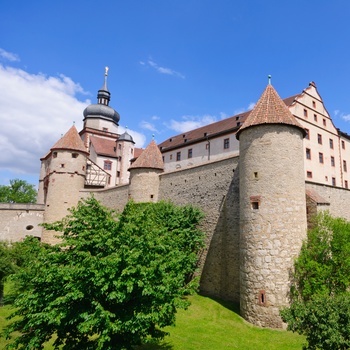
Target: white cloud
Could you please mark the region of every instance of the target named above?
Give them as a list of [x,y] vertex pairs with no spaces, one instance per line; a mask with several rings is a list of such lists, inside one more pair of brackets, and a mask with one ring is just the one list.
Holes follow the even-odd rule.
[[346,121],[350,121],[350,114],[344,114],[343,116],[342,114],[342,119]]
[[234,114],[233,115],[241,114],[242,113],[252,110],[255,106],[256,103],[254,102],[250,102],[247,108],[243,107],[242,107],[234,110]]
[[251,102],[248,107],[247,110],[247,111],[251,110],[255,107],[256,103],[255,102]]
[[349,113],[347,114],[344,113],[339,110],[335,110],[334,112],[334,116],[337,117],[339,117],[345,121],[348,121],[346,122],[350,121],[350,115]]
[[0,49],[0,57],[3,58],[3,59],[11,62],[20,61],[19,56],[13,53],[7,51],[1,48]]
[[159,66],[156,62],[151,59],[150,59],[146,62],[142,61],[138,62],[142,65],[146,65],[153,68],[158,72],[162,74],[170,75],[178,77],[182,79],[185,79],[185,76],[181,73],[174,70],[173,69]]
[[76,93],[85,93],[80,85],[74,82],[71,78],[61,75],[54,77],[41,74],[30,74],[20,69],[5,66],[0,64],[0,120],[2,128],[0,139],[0,171],[11,171],[16,173],[31,174],[38,174],[40,169],[40,159],[70,127],[75,120],[78,131],[82,128],[83,110],[91,101],[80,102],[76,97]]
[[200,127],[206,125],[213,123],[217,121],[217,117],[209,115],[205,115],[203,116],[182,116],[180,121],[172,119],[169,124],[166,124],[168,128],[181,133],[189,131]]
[[142,129],[144,129],[154,132],[158,132],[158,131],[154,125],[154,124],[144,121],[143,121],[139,124]]
[[151,117],[151,120],[160,120],[160,117],[159,117],[155,115]]

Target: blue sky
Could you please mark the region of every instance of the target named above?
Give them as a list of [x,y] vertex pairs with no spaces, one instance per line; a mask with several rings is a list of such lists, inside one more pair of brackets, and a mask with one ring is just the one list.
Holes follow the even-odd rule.
[[79,130],[82,126],[83,110],[90,103],[95,103],[97,91],[103,84],[104,67],[109,66],[108,87],[111,93],[110,105],[121,114],[120,131],[128,127],[139,147],[145,147],[154,135],[158,143],[173,135],[250,109],[260,96],[267,84],[267,75],[272,74],[272,84],[282,98],[300,93],[311,80],[315,82],[336,127],[350,134],[350,62],[349,58],[350,28],[348,21],[350,14],[350,0],[304,0],[288,1],[278,0],[156,0],[100,1],[90,0],[0,1],[0,184],[8,184],[9,179],[21,178],[37,185],[40,166],[39,159],[74,122]]

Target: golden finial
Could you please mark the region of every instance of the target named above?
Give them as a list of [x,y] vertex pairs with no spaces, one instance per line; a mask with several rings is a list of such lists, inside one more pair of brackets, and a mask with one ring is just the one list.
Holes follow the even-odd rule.
[[108,72],[109,68],[107,65],[105,68],[105,76],[108,76]]

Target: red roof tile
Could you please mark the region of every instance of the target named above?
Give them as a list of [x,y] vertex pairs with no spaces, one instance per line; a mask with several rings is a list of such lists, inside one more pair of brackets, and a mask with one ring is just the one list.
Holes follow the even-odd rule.
[[112,157],[116,157],[116,151],[115,149],[116,145],[116,141],[111,139],[102,138],[94,136],[90,136],[90,140],[94,148],[96,153],[99,155],[109,156]]
[[51,149],[51,151],[54,150],[61,149],[74,150],[82,152],[88,154],[85,147],[83,142],[80,137],[74,125],[73,125],[61,139],[59,139]]
[[[239,128],[245,121],[251,112],[252,111],[247,111],[219,121],[184,133],[174,136],[166,140],[159,144],[160,149],[163,151],[170,149],[184,146],[187,142],[189,144],[205,140],[208,138],[212,138],[226,133],[232,132],[236,132]],[[291,106],[292,104],[299,95],[299,94],[287,98],[283,100],[286,106]],[[238,126],[237,123],[241,123]]]
[[305,133],[304,129],[301,125],[292,114],[289,109],[279,96],[274,88],[269,83],[255,106],[246,119],[244,123],[238,131],[235,137],[239,138],[241,131],[247,128],[254,126],[265,124],[285,124],[297,127],[301,129]]
[[164,168],[164,164],[163,162],[161,153],[154,140],[152,140],[148,146],[146,148],[140,155],[136,160],[130,167],[129,169],[146,168],[158,169],[163,170]]

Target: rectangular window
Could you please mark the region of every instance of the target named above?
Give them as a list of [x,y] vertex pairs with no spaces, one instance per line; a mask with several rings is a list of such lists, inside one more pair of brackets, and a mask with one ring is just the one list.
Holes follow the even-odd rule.
[[224,149],[229,149],[230,145],[229,138],[225,139],[224,140]]
[[119,179],[120,175],[120,171],[117,171],[117,176]]
[[343,160],[343,168],[344,172],[347,172],[347,164],[346,160]]
[[323,122],[323,126],[326,126],[326,119],[324,117]]
[[322,144],[322,135],[320,134],[317,135],[318,139],[318,143],[321,144]]
[[309,117],[308,116],[308,112],[305,108],[303,112],[305,118]]
[[188,158],[192,158],[192,149],[188,149]]
[[102,128],[103,132],[107,132],[108,130],[108,128],[104,127]]
[[335,159],[332,155],[331,157],[331,166],[334,167],[335,165]]
[[320,163],[324,163],[324,160],[323,153],[319,153],[319,161]]
[[317,122],[317,116],[318,115],[314,114],[314,121]]
[[181,152],[177,152],[176,156],[176,160],[179,161],[181,160]]
[[112,168],[112,162],[110,161],[104,161],[104,170],[111,170]]
[[346,179],[344,183],[346,189],[348,189],[348,182]]
[[311,150],[308,148],[306,148],[306,159],[311,159]]
[[312,172],[311,171],[307,171],[307,178],[312,178]]
[[170,160],[172,160],[173,156],[174,155],[170,154]]
[[342,140],[341,142],[342,146],[342,149],[345,149],[345,141]]
[[209,143],[206,143],[206,150],[210,149],[209,148]]
[[332,186],[336,186],[336,181],[335,177],[332,177]]
[[309,129],[306,129],[305,127],[306,136],[305,134],[305,139],[310,139]]
[[312,101],[313,108],[316,108],[316,102],[314,101]]
[[331,149],[333,149],[334,148],[333,139],[329,139],[329,144]]

